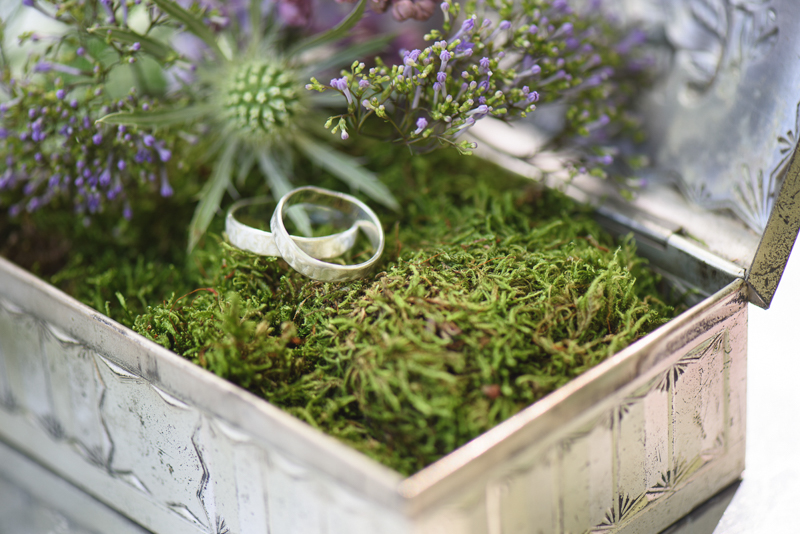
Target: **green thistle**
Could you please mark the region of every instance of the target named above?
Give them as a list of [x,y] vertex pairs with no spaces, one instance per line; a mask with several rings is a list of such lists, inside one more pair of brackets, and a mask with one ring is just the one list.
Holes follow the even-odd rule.
[[[362,0],[340,24],[327,32],[283,47],[271,16],[263,20],[260,11],[261,2],[253,0],[250,9],[251,29],[249,39],[240,49],[233,46],[241,36],[224,29],[214,34],[203,21],[211,12],[184,9],[171,0],[152,0],[154,4],[169,18],[203,41],[208,49],[193,66],[195,81],[186,84],[176,102],[190,102],[178,108],[164,106],[158,111],[117,112],[104,117],[98,122],[109,124],[167,127],[201,120],[210,138],[204,158],[215,154],[210,180],[206,183],[190,226],[189,249],[193,248],[204,233],[221,204],[224,194],[232,188],[234,174],[244,179],[256,165],[266,180],[274,197],[279,197],[291,190],[292,154],[296,153],[332,173],[352,188],[393,209],[399,209],[397,201],[375,175],[358,165],[356,161],[316,139],[305,131],[316,131],[315,124],[306,117],[313,114],[318,100],[305,95],[299,80],[306,79],[310,72],[343,64],[357,53],[346,50],[336,53],[324,63],[308,65],[303,61],[309,51],[340,39],[358,22],[363,14],[366,1]],[[177,55],[169,44],[126,29],[108,33],[107,39],[128,42],[147,38],[150,48],[169,58]],[[294,221],[304,233],[310,233],[309,221],[300,219]],[[384,42],[376,40],[375,47]],[[358,53],[365,49],[360,44]]]
[[284,65],[261,60],[238,65],[231,75],[220,84],[219,92],[223,98],[222,106],[226,119],[231,122],[237,131],[251,134],[271,136],[278,135],[288,128],[305,108],[298,96],[298,81],[293,72]]

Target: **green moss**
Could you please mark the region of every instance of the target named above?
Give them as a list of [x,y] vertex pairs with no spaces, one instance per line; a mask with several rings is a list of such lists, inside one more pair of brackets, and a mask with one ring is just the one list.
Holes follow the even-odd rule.
[[219,237],[207,241],[196,254],[193,275],[171,294],[156,294],[163,272],[137,263],[125,277],[118,266],[108,280],[142,280],[120,286],[128,301],[167,300],[134,318],[134,330],[238,384],[404,474],[413,473],[494,426],[669,319],[672,310],[656,297],[656,278],[644,268],[630,240],[615,244],[593,221],[587,212],[555,192],[543,191],[475,159],[447,155],[399,159],[395,152],[375,156],[374,166],[388,169],[382,178],[404,197],[402,214],[380,213],[388,235],[383,263],[372,278],[345,284],[313,283],[290,270],[282,261],[248,254],[229,246]]
[[[443,152],[417,158],[375,145],[363,151],[372,168],[384,169],[381,177],[402,201],[403,213],[378,210],[388,236],[384,255],[374,277],[344,284],[328,284],[305,279],[276,258],[259,257],[228,246],[221,237],[221,216],[211,225],[216,234],[206,239],[191,257],[184,256],[185,229],[192,212],[191,195],[176,195],[168,209],[159,201],[137,203],[138,226],[116,229],[100,220],[88,228],[70,222],[68,213],[0,225],[5,236],[22,235],[31,228],[66,242],[68,251],[46,266],[41,257],[27,265],[88,304],[203,367],[243,387],[404,474],[413,473],[494,426],[666,321],[674,312],[657,297],[655,276],[646,269],[629,240],[616,243],[599,229],[587,211],[558,194],[509,175],[480,160]],[[308,167],[299,181],[319,173]]]

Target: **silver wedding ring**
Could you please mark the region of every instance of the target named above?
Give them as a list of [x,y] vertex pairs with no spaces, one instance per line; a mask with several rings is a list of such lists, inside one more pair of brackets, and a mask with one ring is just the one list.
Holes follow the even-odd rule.
[[[277,256],[281,255],[275,244],[273,234],[244,224],[236,218],[236,213],[243,208],[254,205],[272,203],[271,199],[263,197],[238,201],[231,206],[227,214],[225,228],[230,243],[240,249],[261,255],[270,256]],[[336,257],[342,255],[354,245],[359,229],[358,224],[353,224],[346,231],[328,236],[314,237],[291,236],[295,243],[305,252],[313,257],[323,259]],[[323,206],[311,205],[299,206],[303,207],[310,218],[315,222],[334,222],[337,218],[343,218],[345,214]]]
[[[234,203],[229,210],[226,219],[226,232],[230,243],[238,248],[257,254],[282,257],[289,265],[302,274],[312,279],[331,282],[352,280],[367,275],[380,257],[384,247],[384,234],[378,217],[367,205],[352,196],[316,187],[301,187],[291,191],[280,199],[272,216],[270,225],[272,233],[246,225],[236,218],[238,211],[245,207],[271,202],[266,198],[247,199]],[[351,225],[343,232],[321,237],[305,237],[290,235],[285,227],[284,218],[290,211],[301,209],[313,223],[332,223],[337,226]],[[371,258],[365,262],[354,265],[342,265],[320,261],[339,256],[352,248],[355,243],[359,230],[364,232],[375,251]]]
[[[312,279],[330,282],[348,281],[366,276],[374,266],[383,252],[385,237],[378,217],[367,205],[352,196],[317,187],[307,186],[290,191],[280,199],[272,217],[270,225],[276,246],[281,256],[289,265],[302,274]],[[285,211],[292,206],[303,203],[316,205],[335,209],[349,216],[357,227],[365,233],[375,251],[371,258],[365,262],[353,265],[341,265],[325,262],[308,254],[295,242],[286,229],[284,222]]]

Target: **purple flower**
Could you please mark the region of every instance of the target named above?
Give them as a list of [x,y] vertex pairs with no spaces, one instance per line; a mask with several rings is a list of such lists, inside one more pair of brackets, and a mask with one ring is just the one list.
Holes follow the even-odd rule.
[[441,65],[439,71],[442,72],[445,70],[449,61],[452,57],[452,55],[449,51],[445,49],[439,55],[439,57],[441,61]]
[[552,37],[554,38],[564,36],[571,36],[573,33],[573,24],[568,22],[564,23]]
[[131,45],[130,49],[132,52],[136,52],[140,50],[141,46],[140,42],[135,42]]
[[96,133],[92,138],[92,140],[95,145],[99,145],[102,142],[103,138],[101,133]]
[[155,143],[155,137],[149,134],[145,134],[142,139],[145,146],[150,147],[152,147]]
[[353,101],[351,93],[349,87],[348,81],[346,77],[332,79],[330,83],[331,87],[340,91],[344,94],[348,101],[348,105],[352,105]]
[[416,122],[417,129],[414,132],[415,136],[420,134],[426,129],[428,125],[428,121],[423,117],[420,117]]
[[485,105],[481,105],[474,109],[468,112],[467,114],[471,116],[474,115],[484,115],[490,111],[489,107],[488,106],[484,104]]
[[155,145],[155,147],[159,155],[159,157],[162,162],[166,162],[170,160],[172,155],[171,151],[167,149],[163,146],[163,142]]
[[56,96],[59,100],[63,100],[66,94],[64,90],[62,89],[58,89],[56,92]]
[[499,27],[500,30],[506,30],[510,28],[511,27],[511,23],[509,21],[505,20],[504,20],[500,22]]
[[161,177],[161,182],[160,193],[162,197],[171,197],[174,192],[167,180],[166,173],[162,168]]
[[107,187],[111,182],[111,173],[109,168],[106,168],[101,174],[99,180],[99,184],[104,187]]

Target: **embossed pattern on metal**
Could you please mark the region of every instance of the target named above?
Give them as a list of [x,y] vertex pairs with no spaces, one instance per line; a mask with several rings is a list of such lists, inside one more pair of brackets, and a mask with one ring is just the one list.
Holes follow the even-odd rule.
[[148,534],[145,530],[28,458],[0,442],[0,534]]
[[800,68],[786,68],[796,63],[800,39],[793,28],[800,16],[800,5],[792,0],[681,0],[661,2],[664,33],[674,52],[672,66],[665,80],[659,83],[646,105],[657,165],[673,171],[686,194],[704,208],[730,208],[760,235],[765,228],[790,156],[797,143],[800,106]]
[[444,459],[405,480],[329,438],[88,309],[0,259],[0,399],[0,438],[156,533],[386,533],[390,534],[534,532],[538,533],[659,531],[740,475],[743,468],[745,415],[746,286],[740,281]]

